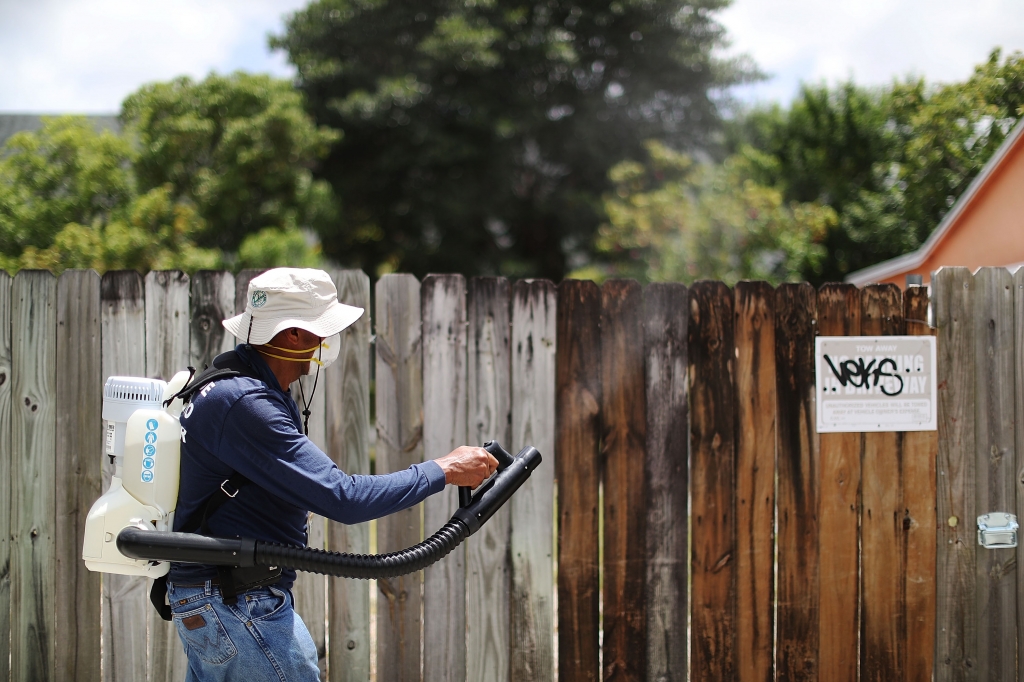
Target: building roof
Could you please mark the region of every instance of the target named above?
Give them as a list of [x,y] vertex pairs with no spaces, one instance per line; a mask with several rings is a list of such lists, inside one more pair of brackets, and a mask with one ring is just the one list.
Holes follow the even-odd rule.
[[[30,131],[34,132],[41,129],[44,118],[53,117],[61,114],[32,114],[0,113],[0,149],[4,146],[9,138],[19,132]],[[85,115],[85,118],[93,124],[97,131],[104,130],[111,130],[116,132],[120,130],[120,124],[116,113],[107,115]]]
[[1012,149],[1024,139],[1024,117],[1022,117],[1000,146],[938,225],[923,245],[914,251],[903,255],[851,273],[846,278],[847,282],[860,286],[881,281],[918,268],[924,264],[928,257],[956,223],[995,171],[1007,157]]

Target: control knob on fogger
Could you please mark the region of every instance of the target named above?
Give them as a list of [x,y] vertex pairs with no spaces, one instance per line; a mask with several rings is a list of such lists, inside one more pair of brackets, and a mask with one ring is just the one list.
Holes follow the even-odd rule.
[[178,392],[190,379],[190,371],[181,371],[168,382],[157,379],[112,376],[105,382],[102,412],[105,428],[105,453],[115,467],[109,488],[93,505],[87,517],[83,549],[83,558],[89,570],[129,575],[141,575],[153,578],[165,575],[169,569],[169,563],[134,559],[123,555],[117,546],[116,539],[121,530],[129,526],[149,530],[168,531],[172,529],[179,482],[180,436],[179,414],[183,403],[176,401],[166,408],[163,402]]

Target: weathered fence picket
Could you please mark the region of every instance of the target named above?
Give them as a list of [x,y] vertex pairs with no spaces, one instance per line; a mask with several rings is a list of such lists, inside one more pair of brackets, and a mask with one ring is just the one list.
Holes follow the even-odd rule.
[[[938,440],[936,431],[907,432],[903,436],[903,487],[905,511],[906,555],[905,573],[907,650],[905,679],[909,682],[930,682],[933,678],[933,661],[935,649],[936,503],[935,493]],[[928,290],[923,287],[910,287],[904,294],[904,315],[907,335],[930,335],[934,332],[928,324]]]
[[774,290],[766,282],[740,282],[734,289],[734,315],[736,419],[736,519],[737,535],[736,564],[737,586],[737,673],[740,679],[763,682],[772,679],[774,636],[773,601],[775,497],[775,335]]
[[[342,471],[352,474],[370,474],[369,436],[370,414],[370,282],[365,273],[355,270],[335,270],[333,274],[341,301],[365,309],[362,317],[342,334],[342,347],[337,361],[329,369],[325,377],[324,393],[326,414],[327,452]],[[370,585],[367,581],[332,578],[328,579],[328,669],[330,682],[366,682],[370,677]],[[327,542],[329,550],[362,554],[369,553],[369,523],[349,525],[328,521]]]
[[[496,439],[507,449],[512,448],[510,426],[510,284],[505,278],[478,278],[470,279],[467,294],[468,347],[467,370],[468,442],[477,445]],[[471,652],[466,665],[468,680],[487,682],[506,682],[509,678],[509,561],[510,509],[505,505],[478,531],[475,540],[466,546],[466,648]]]
[[600,336],[596,332],[600,318],[600,290],[591,282],[567,280],[558,285],[556,380],[556,471],[558,510],[558,676],[564,682],[589,682],[600,677],[599,614],[598,504],[600,479],[599,445],[601,392],[600,371]]
[[[178,271],[154,271],[147,274],[145,282],[146,338],[146,376],[170,381],[177,372],[183,370],[190,363],[190,279],[185,273]],[[154,608],[148,606],[148,682],[174,682],[186,678],[188,663],[175,626],[161,618]],[[152,584],[147,581],[147,594]]]
[[[820,679],[841,682],[858,681],[860,624],[858,602],[860,592],[859,575],[859,540],[861,461],[863,445],[863,433],[824,433],[819,435],[821,459],[819,532],[818,537],[820,552],[819,575],[821,580],[819,634]],[[861,331],[861,291],[851,284],[826,284],[818,291],[817,298],[818,332],[825,336],[858,336]]]
[[1,661],[10,661],[11,629],[11,577],[10,570],[12,551],[11,501],[13,492],[11,475],[12,471],[12,397],[11,316],[13,311],[11,297],[12,278],[5,272],[0,272],[0,682],[10,682],[10,668]]
[[[974,328],[976,380],[975,403],[976,513],[980,515],[992,512],[1015,512],[1016,468],[1014,425],[1016,421],[1014,405],[1014,291],[1011,274],[1004,268],[984,268],[975,274]],[[978,679],[1013,679],[1017,673],[1015,647],[1006,646],[1006,642],[1016,642],[1016,551],[1005,549],[979,549],[977,555]]]
[[692,554],[691,651],[691,675],[694,680],[723,681],[734,679],[736,675],[736,606],[735,425],[735,349],[733,333],[733,295],[726,285],[718,282],[700,281],[690,287],[689,339],[691,491]]
[[[1012,285],[1014,293],[1014,333],[1013,346],[1017,353],[1014,365],[1015,403],[1016,415],[1024,406],[1024,268],[1018,268],[1013,276]],[[1024,579],[1024,571],[1019,568],[1024,560],[1024,543],[1018,543],[1016,554],[1018,568],[1016,572],[1017,608],[1017,653],[1024,652]],[[1024,428],[1015,428],[1015,471],[1020,472],[1024,471]],[[1024,477],[1018,474],[1015,481],[1016,503],[1014,512],[1018,519],[1024,519]],[[1024,675],[1024,665],[1016,677],[1019,682]]]
[[645,601],[647,640],[647,680],[685,680],[687,676],[687,622],[688,524],[679,522],[688,515],[688,467],[689,431],[687,398],[689,293],[682,284],[651,284],[644,292],[644,335],[646,398],[646,497],[648,501],[646,520],[646,584]]
[[779,680],[819,680],[819,591],[818,504],[820,496],[820,469],[818,439],[815,427],[815,379],[813,357],[816,320],[816,292],[809,284],[784,284],[777,287],[775,301],[777,419],[777,449],[778,583],[776,669]]
[[603,679],[640,682],[645,675],[646,625],[644,590],[646,577],[645,488],[646,414],[644,365],[643,293],[639,283],[629,280],[610,280],[601,287],[602,303],[600,326],[601,365],[602,450],[605,458],[604,485]]
[[47,271],[27,270],[17,273],[12,286],[12,329],[19,330],[12,338],[12,404],[11,526],[13,542],[11,556],[11,674],[14,680],[55,681],[55,624],[56,540],[54,471],[56,400],[56,330],[57,280]]
[[974,280],[967,268],[943,268],[937,272],[933,282],[933,302],[937,342],[938,436],[939,440],[936,493],[938,526],[936,591],[936,682],[956,682],[975,679],[974,670],[978,664],[976,595],[975,482],[975,355],[973,309]]
[[[406,468],[423,460],[423,409],[420,284],[412,275],[385,275],[376,283],[376,360],[377,472],[388,473]],[[421,572],[401,577],[377,580],[377,679],[399,682],[417,682],[421,671]],[[421,508],[417,506],[381,519],[377,523],[378,553],[393,552],[417,543],[421,538]]]
[[[906,631],[903,577],[905,540],[903,536],[902,475],[903,462],[902,435],[894,432],[864,433],[861,474],[862,484],[861,540],[862,572],[861,610],[862,618],[861,665],[861,680],[882,682],[896,675],[902,678],[906,653]],[[903,332],[903,312],[900,290],[892,285],[871,285],[861,291],[861,333],[865,336],[897,335]]]
[[[436,458],[467,442],[467,376],[466,283],[462,275],[440,275],[426,277],[422,284],[423,384],[423,449],[427,458]],[[466,548],[461,546],[455,549],[446,560],[425,569],[423,595],[424,678],[444,682],[464,682],[466,678]],[[457,489],[450,488],[424,501],[424,528],[428,535],[446,523],[458,507]]]
[[555,450],[555,377],[557,292],[550,281],[519,281],[514,285],[512,294],[511,385],[511,446],[514,452],[529,444],[539,449],[545,459],[542,466],[510,500],[511,535],[510,678],[513,682],[554,682],[554,638],[553,537]]
[[80,556],[86,516],[94,500],[100,495],[103,445],[100,304],[100,277],[92,270],[67,270],[58,279],[56,326],[56,366],[60,368],[56,375],[56,444],[54,478],[56,489],[56,592],[55,641],[60,644],[56,647],[55,674],[57,679],[85,682],[99,682],[101,678],[101,627],[100,608],[101,575],[87,570]]
[[[103,675],[105,682],[132,682],[146,678],[147,662],[147,620],[149,616],[148,586],[145,578],[103,573],[102,626]],[[109,271],[101,279],[101,373],[104,382],[109,375],[146,377],[146,346],[144,282],[142,277],[134,271]],[[114,472],[113,463],[99,453],[103,461],[103,488],[105,493]]]

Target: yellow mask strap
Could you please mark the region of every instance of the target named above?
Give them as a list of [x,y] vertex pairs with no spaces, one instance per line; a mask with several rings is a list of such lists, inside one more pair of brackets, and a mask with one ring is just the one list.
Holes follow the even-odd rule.
[[[257,347],[256,350],[266,356],[281,360],[296,362],[311,362],[315,363],[322,368],[323,364],[319,359],[313,357],[305,358],[293,358],[272,354]],[[286,351],[289,352],[306,352],[313,349],[307,349],[307,351]]]
[[312,347],[308,349],[299,349],[301,350],[290,349],[274,346],[270,344],[262,344],[263,346],[284,352],[289,353],[303,353],[317,350],[321,346],[326,349],[329,349],[329,345],[325,343],[322,343],[317,346]]

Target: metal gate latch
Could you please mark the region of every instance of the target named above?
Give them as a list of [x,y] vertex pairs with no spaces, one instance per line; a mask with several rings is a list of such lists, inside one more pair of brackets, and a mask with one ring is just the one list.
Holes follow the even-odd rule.
[[1013,548],[1017,546],[1017,533],[1019,526],[1015,515],[1002,512],[991,512],[977,517],[978,530],[977,535],[979,545],[988,549]]

